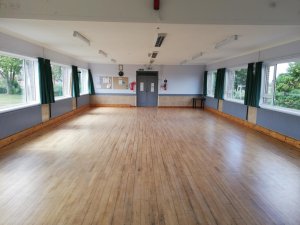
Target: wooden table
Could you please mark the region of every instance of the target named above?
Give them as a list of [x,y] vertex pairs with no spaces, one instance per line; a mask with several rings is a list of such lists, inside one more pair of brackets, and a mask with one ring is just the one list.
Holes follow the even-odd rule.
[[202,97],[193,98],[193,108],[197,108],[197,101],[200,101],[200,108],[204,109],[204,105],[206,98],[205,100],[205,96],[200,96]]

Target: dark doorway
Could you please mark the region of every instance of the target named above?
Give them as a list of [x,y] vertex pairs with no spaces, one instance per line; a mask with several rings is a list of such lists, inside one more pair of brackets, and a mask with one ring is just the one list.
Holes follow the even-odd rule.
[[156,71],[137,71],[136,76],[137,86],[136,90],[137,94],[137,106],[140,107],[156,107],[158,103],[158,72]]

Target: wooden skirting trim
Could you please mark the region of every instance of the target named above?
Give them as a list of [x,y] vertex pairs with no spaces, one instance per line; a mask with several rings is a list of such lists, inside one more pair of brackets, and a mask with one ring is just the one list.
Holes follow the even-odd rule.
[[226,118],[243,125],[247,127],[270,136],[276,139],[291,145],[296,147],[300,149],[300,141],[290,137],[284,135],[274,131],[258,125],[256,124],[251,123],[247,121],[219,111],[211,108],[206,108],[205,110],[209,111],[218,115]]
[[123,108],[134,107],[136,107],[129,104],[90,104],[91,107],[121,107]]
[[158,108],[192,108],[192,106],[158,106]]
[[47,127],[54,126],[56,126],[73,117],[86,111],[90,109],[90,107],[88,104],[87,106],[83,106],[77,109],[60,116],[57,117],[41,123],[32,127],[17,133],[5,138],[0,140],[0,148],[1,148],[12,143],[17,141],[30,135],[38,131]]

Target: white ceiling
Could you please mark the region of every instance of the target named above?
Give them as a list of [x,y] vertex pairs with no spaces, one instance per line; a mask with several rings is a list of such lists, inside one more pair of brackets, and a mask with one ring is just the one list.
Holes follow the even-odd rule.
[[[110,59],[114,58],[120,64],[145,64],[149,63],[148,53],[154,50],[158,50],[159,54],[154,64],[179,64],[184,60],[188,60],[187,64],[206,64],[289,42],[300,39],[300,0],[228,0],[224,1],[216,0],[161,0],[161,9],[158,13],[152,9],[152,0],[141,1],[137,0],[91,0],[87,1],[75,0],[0,0],[0,32],[8,34],[40,45],[91,63],[111,63]],[[213,48],[216,43],[234,34],[240,35],[240,39],[217,50]],[[154,44],[157,32],[168,34],[161,48],[155,49]],[[72,36],[74,30],[78,31],[91,40],[91,46]],[[99,48],[109,54],[107,58],[98,54]],[[190,59],[201,52],[205,52],[203,56],[196,60]]]

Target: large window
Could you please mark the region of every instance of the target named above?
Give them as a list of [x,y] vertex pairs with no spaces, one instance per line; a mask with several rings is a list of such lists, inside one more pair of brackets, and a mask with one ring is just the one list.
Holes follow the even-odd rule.
[[54,95],[56,99],[68,97],[72,96],[71,95],[71,68],[67,66],[53,63],[52,65],[51,63],[52,73],[53,82],[54,90]]
[[208,71],[207,80],[207,96],[214,97],[214,94],[216,82],[217,71],[210,71],[209,73]]
[[37,60],[24,57],[17,56],[13,56],[5,54],[0,53],[0,110],[4,110],[20,106],[24,106],[37,103],[39,102],[39,82],[38,78],[37,65]]
[[227,100],[241,102],[241,103],[244,101],[246,84],[247,74],[247,67],[245,66],[246,67],[241,67],[237,68],[227,69],[226,74],[225,85],[225,89],[224,98]]
[[80,94],[82,95],[87,94],[89,93],[88,86],[88,70],[79,68],[79,80]]
[[300,110],[300,60],[295,60],[294,62],[290,62],[282,63],[267,65],[266,68],[263,81],[261,105],[265,105],[279,107],[283,108]]

